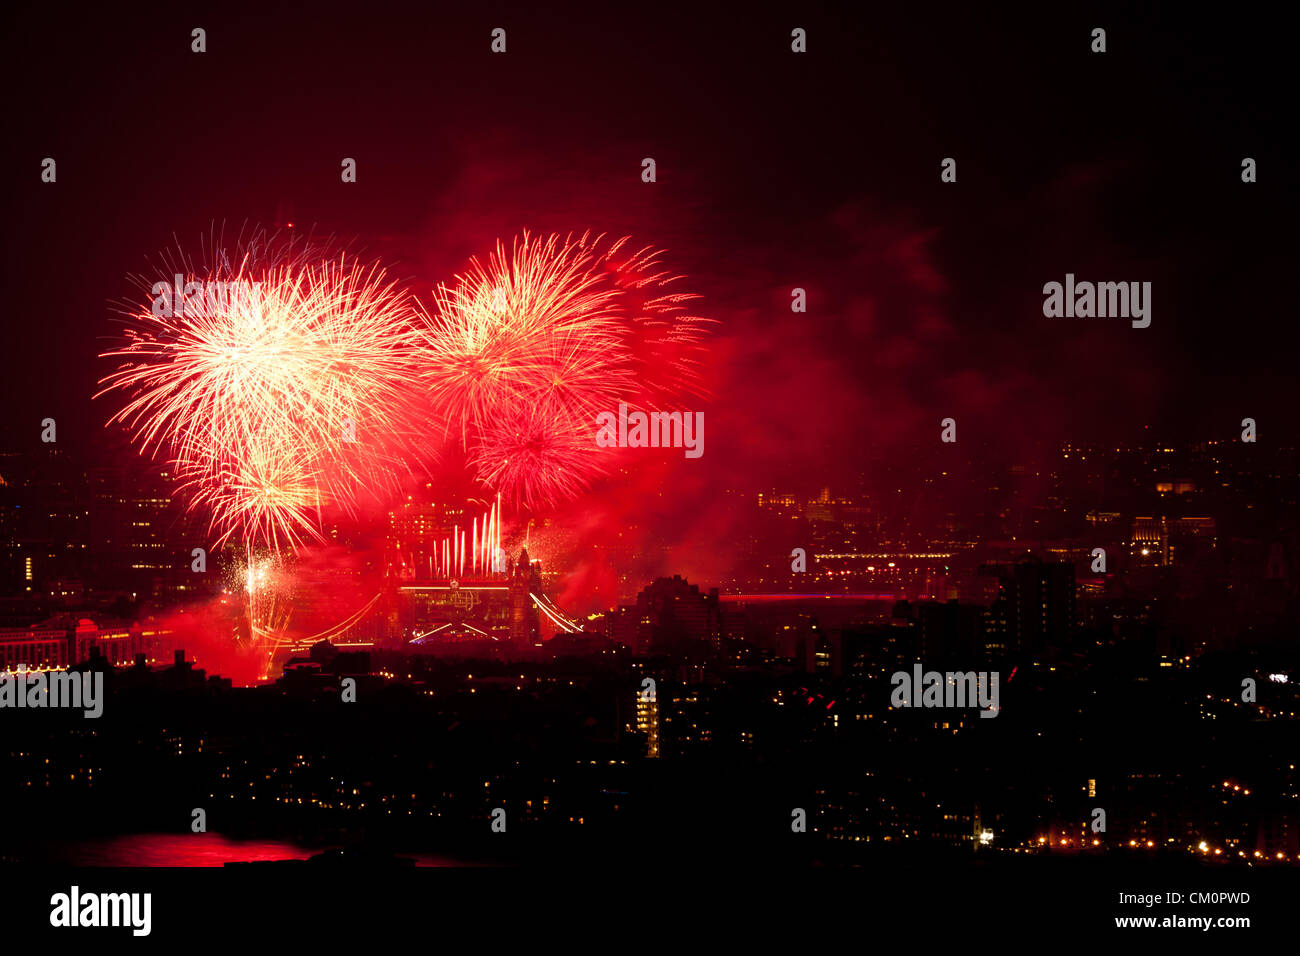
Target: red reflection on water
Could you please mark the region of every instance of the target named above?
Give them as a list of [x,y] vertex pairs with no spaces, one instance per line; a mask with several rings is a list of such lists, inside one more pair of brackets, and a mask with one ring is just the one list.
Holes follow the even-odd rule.
[[[128,835],[63,845],[53,850],[54,862],[77,866],[128,867],[219,867],[232,862],[253,862],[306,859],[321,851],[281,841],[269,840],[234,840],[217,833],[182,834],[157,833]],[[444,866],[457,864],[446,859],[418,854],[402,854],[415,860],[417,866]]]

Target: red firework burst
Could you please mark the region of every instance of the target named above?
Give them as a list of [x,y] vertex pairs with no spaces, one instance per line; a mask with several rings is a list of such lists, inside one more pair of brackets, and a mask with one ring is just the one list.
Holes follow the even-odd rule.
[[612,244],[599,258],[599,266],[617,291],[615,299],[621,322],[622,343],[634,367],[634,373],[641,387],[641,400],[645,405],[658,406],[678,401],[684,396],[707,397],[708,393],[701,376],[701,368],[708,351],[704,343],[704,337],[717,320],[694,315],[688,304],[701,298],[698,294],[673,291],[672,284],[685,277],[664,269],[658,258],[663,252],[646,247],[634,252],[624,250],[630,237],[623,237]]
[[422,364],[434,401],[457,428],[479,479],[519,503],[535,507],[553,505],[578,493],[606,469],[606,457],[594,442],[596,414],[617,408],[620,402],[660,407],[684,395],[705,395],[699,371],[704,351],[702,337],[713,320],[692,315],[687,305],[699,296],[670,290],[679,277],[662,268],[655,250],[626,251],[626,237],[603,248],[603,237],[534,239],[526,232],[506,251],[501,242],[485,265],[475,258],[453,285],[436,289],[434,314],[427,315]]
[[383,492],[428,452],[414,391],[416,339],[408,299],[376,265],[367,267],[346,256],[308,263],[300,254],[275,258],[260,246],[199,273],[180,273],[184,290],[168,289],[176,280],[150,285],[154,300],[128,312],[127,344],[102,353],[123,363],[101,381],[101,393],[123,391],[129,398],[109,421],[125,423],[144,452],[172,458],[196,505],[206,505],[222,540],[239,531],[246,541],[278,547],[316,536],[318,509],[327,502],[350,510],[359,494]]
[[563,410],[543,405],[525,405],[496,419],[477,431],[470,450],[469,463],[480,480],[513,504],[537,510],[553,506],[577,496],[608,470],[609,452],[596,446],[594,428]]
[[618,367],[619,321],[610,306],[615,291],[601,287],[593,256],[581,241],[552,236],[541,242],[525,232],[507,252],[500,241],[485,265],[475,258],[451,286],[441,285],[434,292],[435,310],[426,320],[422,366],[433,401],[467,441],[471,429],[481,427],[548,393],[556,393],[564,405],[576,410],[592,408],[631,385],[630,372]]

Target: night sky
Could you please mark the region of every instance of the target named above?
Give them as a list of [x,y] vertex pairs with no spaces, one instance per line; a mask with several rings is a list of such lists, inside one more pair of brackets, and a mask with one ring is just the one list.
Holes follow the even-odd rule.
[[[705,503],[729,484],[794,473],[817,487],[858,474],[871,457],[914,445],[937,448],[940,418],[956,417],[961,439],[1010,450],[1086,437],[1237,437],[1243,416],[1259,420],[1261,441],[1296,437],[1292,403],[1295,173],[1281,142],[1292,117],[1283,31],[1264,14],[1203,20],[1176,9],[1137,15],[1090,5],[1064,12],[845,16],[826,5],[788,4],[725,15],[658,3],[551,13],[488,5],[445,11],[424,4],[381,15],[361,5],[233,14],[216,4],[202,12],[7,10],[4,288],[10,442],[37,444],[41,417],[57,418],[61,445],[93,437],[112,410],[89,397],[107,366],[94,358],[115,331],[110,304],[133,294],[127,278],[178,241],[190,250],[215,226],[274,225],[278,212],[380,259],[424,298],[432,286],[520,230],[608,232],[667,250],[662,259],[704,298],[699,312],[722,320],[713,343],[704,459],[665,455],[638,480]],[[1153,323],[1140,331],[1121,319],[1044,319],[1042,286],[1070,272],[1080,279],[1153,282]],[[1092,26],[1108,29],[1108,53],[1088,52]],[[808,313],[790,313],[790,288],[808,289]],[[958,159],[958,183],[940,183],[940,159]],[[790,53],[792,27],[808,30],[809,53]],[[340,183],[341,158],[357,158],[358,183]],[[507,28],[508,53],[491,55],[489,32]],[[1259,161],[1258,183],[1240,182],[1242,157]],[[192,27],[207,29],[207,53],[189,52]],[[58,183],[39,181],[44,156],[57,158]],[[641,159],[656,158],[658,182],[641,182]]]

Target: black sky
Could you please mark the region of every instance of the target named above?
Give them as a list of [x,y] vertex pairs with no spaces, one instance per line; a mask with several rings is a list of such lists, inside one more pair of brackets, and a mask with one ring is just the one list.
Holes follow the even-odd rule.
[[[711,440],[741,474],[800,455],[829,458],[931,432],[949,414],[989,441],[1137,435],[1143,425],[1185,437],[1234,437],[1247,414],[1261,420],[1261,433],[1292,437],[1294,164],[1285,145],[1294,107],[1285,30],[1265,11],[1208,17],[1174,5],[1139,13],[1085,4],[1039,12],[865,11],[802,2],[722,12],[658,3],[536,10],[501,5],[255,8],[234,14],[219,4],[88,11],[42,7],[6,10],[6,148],[3,152],[6,419],[14,434],[38,441],[40,417],[59,418],[61,441],[92,437],[110,412],[91,400],[113,301],[132,293],[125,278],[178,239],[189,248],[215,224],[273,223],[279,203],[291,203],[295,220],[372,252],[421,292],[519,229],[624,233],[661,248],[722,324],[716,340]],[[1118,320],[1045,320],[1041,286],[1069,272],[1088,279],[1153,281],[1153,326],[1139,331]],[[788,312],[792,286],[811,294],[806,316]],[[1259,161],[1259,183],[1240,183],[1241,157]],[[1108,29],[1108,53],[1088,52],[1092,27]],[[958,183],[939,183],[939,161],[957,158]],[[808,54],[789,52],[793,26],[808,30]],[[339,182],[342,157],[358,159],[358,183]],[[39,182],[43,157],[58,159],[58,184]],[[508,53],[491,55],[489,31],[508,30]],[[205,27],[209,52],[191,54],[189,31]],[[642,157],[657,159],[658,183],[640,182]]]

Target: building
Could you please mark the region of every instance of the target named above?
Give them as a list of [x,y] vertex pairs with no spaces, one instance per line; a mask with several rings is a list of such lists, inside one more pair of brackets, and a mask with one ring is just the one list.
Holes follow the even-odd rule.
[[170,630],[151,624],[98,623],[90,618],[61,615],[29,628],[0,630],[0,668],[13,671],[22,663],[30,670],[64,669],[100,657],[113,666],[127,666],[142,657],[146,664],[161,663],[169,649]]
[[25,665],[28,670],[40,670],[63,669],[68,666],[69,645],[67,631],[61,628],[35,627],[24,629],[10,629],[0,630],[0,669],[11,671],[18,670],[20,665]]
[[653,653],[667,653],[691,644],[708,644],[716,647],[719,639],[718,616],[718,593],[715,588],[705,595],[698,588],[676,575],[658,579],[642,591],[637,598],[638,620],[644,620],[649,629],[649,650]]
[[479,575],[472,577],[428,578],[415,582],[398,584],[395,590],[398,625],[410,643],[416,646],[471,641],[509,641],[518,646],[534,646],[543,640],[540,616],[534,596],[543,597],[539,565],[530,560],[525,548],[516,562],[508,562],[505,575]]
[[532,595],[541,595],[542,589],[539,563],[530,561],[526,548],[521,550],[519,559],[509,569],[510,623],[510,640],[517,645],[532,645],[541,643],[540,617]]
[[657,693],[652,685],[643,690],[636,690],[636,730],[647,737],[647,758],[658,758],[660,754],[659,745],[659,715]]
[[998,579],[999,591],[993,605],[984,616],[986,631],[985,643],[990,652],[1035,653],[1049,647],[1063,647],[1068,643],[1074,627],[1075,613],[1075,581],[1073,564],[1031,561],[1012,565],[986,566],[985,573],[994,573]]

